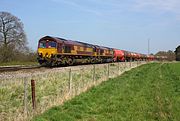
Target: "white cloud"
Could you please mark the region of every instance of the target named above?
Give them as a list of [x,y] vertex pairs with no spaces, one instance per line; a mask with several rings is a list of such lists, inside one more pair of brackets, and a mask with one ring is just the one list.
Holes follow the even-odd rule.
[[75,0],[50,0],[56,3],[61,3],[71,6],[75,8],[77,8],[82,11],[90,13],[97,15],[101,15],[101,13],[97,11],[87,7],[88,6],[85,6],[79,2]]
[[180,12],[180,0],[134,0],[136,1],[135,3],[135,7],[138,9],[149,9],[150,11],[154,9],[156,12],[171,12],[175,14],[178,14],[179,16]]
[[165,13],[171,14],[175,16],[175,20],[178,21],[180,21],[180,0],[134,0],[135,2],[133,6],[131,7],[135,10],[141,12],[151,12],[155,14],[167,14]]
[[113,0],[50,0],[50,1],[61,4],[65,4],[69,6],[71,6],[82,11],[86,12],[99,16],[104,16],[108,14],[111,14],[119,12],[126,11],[128,9],[129,9],[130,4],[127,4],[129,3],[125,1]]
[[86,1],[80,0],[49,0],[56,3],[63,4],[73,7],[80,10],[84,12],[86,12],[99,16],[104,16],[107,14],[118,14],[116,13],[131,11],[131,12],[135,11],[144,12],[165,13],[168,12],[175,15],[178,21],[179,19],[180,21],[180,0],[132,0],[128,1],[112,0],[84,0]]

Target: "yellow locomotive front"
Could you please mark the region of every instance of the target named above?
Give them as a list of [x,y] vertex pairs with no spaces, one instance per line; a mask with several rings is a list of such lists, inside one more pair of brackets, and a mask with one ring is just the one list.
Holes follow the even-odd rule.
[[57,53],[57,42],[55,40],[49,39],[44,38],[44,39],[39,40],[38,49],[38,61],[42,66],[42,64],[49,65],[47,64],[52,64],[52,61],[53,63],[55,57]]

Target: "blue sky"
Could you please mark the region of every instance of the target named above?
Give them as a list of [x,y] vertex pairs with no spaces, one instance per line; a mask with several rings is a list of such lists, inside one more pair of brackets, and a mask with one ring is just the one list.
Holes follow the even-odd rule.
[[150,39],[150,52],[155,53],[161,50],[174,50],[180,43],[180,0],[0,0],[0,11],[6,11],[11,13],[21,19],[24,24],[24,28],[27,35],[29,45],[33,50],[37,50],[37,43],[40,38],[44,36],[49,35],[54,36],[96,44],[143,53],[147,53],[148,43],[148,39]]

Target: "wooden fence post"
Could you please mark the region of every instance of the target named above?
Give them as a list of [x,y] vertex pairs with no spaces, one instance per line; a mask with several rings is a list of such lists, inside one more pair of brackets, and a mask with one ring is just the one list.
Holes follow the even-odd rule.
[[138,59],[137,61],[137,68],[138,66]]
[[110,71],[110,66],[108,62],[107,69],[107,79],[109,79]]
[[118,75],[120,75],[120,62],[118,62]]
[[126,71],[127,67],[127,61],[125,61],[124,65],[125,63],[125,66],[124,70]]
[[72,84],[71,85],[72,81],[71,83],[72,79],[72,71],[70,67],[69,74],[69,81],[67,82],[69,82],[68,86],[69,90],[70,95],[71,94]]
[[35,99],[36,101],[35,96],[35,80],[32,79],[31,81],[31,85],[32,95],[32,105],[34,111],[36,107],[36,103]]
[[122,72],[126,71],[125,70],[125,64],[124,63],[126,62],[122,62]]
[[85,68],[81,68],[81,76],[82,88],[84,88],[84,84],[83,75],[84,71],[83,73],[84,69]]
[[95,72],[96,74],[95,69],[95,64],[93,64],[93,81],[95,85],[96,77]]
[[23,79],[24,83],[24,115],[27,116],[27,90],[28,92],[27,87],[27,80],[28,82],[27,78],[24,77]]

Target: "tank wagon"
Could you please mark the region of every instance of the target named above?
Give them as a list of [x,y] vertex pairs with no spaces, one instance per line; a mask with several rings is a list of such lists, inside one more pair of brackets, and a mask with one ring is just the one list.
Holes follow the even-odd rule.
[[125,60],[125,54],[123,50],[115,49],[113,49],[114,53],[113,61],[116,62],[124,62]]
[[143,54],[118,49],[101,46],[86,43],[78,41],[64,39],[62,38],[49,36],[45,36],[39,40],[38,47],[38,61],[41,65],[48,66],[70,65],[76,64],[80,64],[85,63],[83,64],[94,63],[99,63],[114,62],[118,62],[142,60],[150,60],[150,61],[154,60],[154,56],[150,56]]

